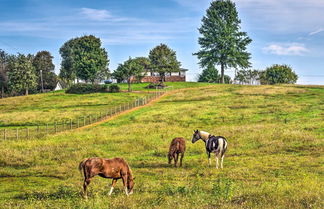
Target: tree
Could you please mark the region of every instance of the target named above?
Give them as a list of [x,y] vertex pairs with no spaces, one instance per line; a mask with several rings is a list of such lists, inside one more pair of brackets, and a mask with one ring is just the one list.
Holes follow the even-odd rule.
[[214,65],[208,65],[199,76],[198,81],[199,82],[217,83],[218,83],[220,79],[219,73],[218,75],[218,70],[216,69]]
[[54,90],[56,86],[58,80],[56,75],[54,72],[55,67],[52,61],[53,57],[51,56],[50,52],[46,51],[41,51],[36,54],[36,55],[33,60],[33,67],[34,65],[36,72],[38,85],[37,89],[44,93],[44,89],[49,89]]
[[108,68],[109,62],[107,53],[104,48],[101,48],[101,43],[100,39],[92,35],[84,36],[79,38],[75,38],[68,41],[61,47],[60,52],[62,59],[61,69],[60,76],[62,78],[70,83],[76,79],[81,79],[85,81],[94,83],[96,79],[101,79],[106,78],[109,74],[109,70]]
[[146,57],[137,57],[132,60],[137,63],[139,65],[143,67],[143,72],[139,73],[138,72],[135,76],[136,82],[140,83],[143,78],[147,72],[147,71],[150,67],[151,64],[149,59]]
[[253,85],[255,82],[260,80],[260,75],[261,71],[255,70],[240,70],[236,72],[235,80],[237,81],[241,84],[248,84]]
[[176,52],[171,49],[165,44],[161,44],[153,48],[149,53],[149,57],[151,64],[152,69],[153,71],[158,72],[161,78],[161,82],[164,82],[166,73],[177,72],[179,72],[181,63],[177,60],[176,56]]
[[[221,83],[221,77],[218,73],[218,71],[215,67],[214,65],[208,65],[199,76],[198,78],[198,82],[218,83]],[[224,75],[224,80],[226,84],[228,84],[232,82],[230,76],[226,75]]]
[[8,74],[8,78],[9,82],[8,82],[10,89],[16,91],[14,92],[18,92],[25,91],[25,95],[28,95],[30,89],[36,88],[37,84],[37,77],[35,73],[35,68],[32,63],[33,57],[32,55],[28,55],[26,56],[22,54],[18,54],[15,58],[10,60],[9,67],[10,69]]
[[4,97],[4,93],[5,91],[8,87],[8,66],[10,57],[9,56],[6,52],[0,49],[0,83],[1,93],[1,97],[2,99]]
[[129,59],[122,64],[119,64],[118,68],[113,72],[113,77],[118,80],[123,81],[123,80],[127,80],[128,86],[128,91],[130,92],[132,91],[131,87],[131,83],[133,78],[136,77],[144,72],[144,68],[142,64],[141,66],[136,59],[129,58]]
[[65,42],[59,51],[62,58],[61,67],[60,71],[59,76],[64,82],[68,84],[68,87],[76,78],[76,69],[74,68],[73,61],[74,56],[73,52],[76,39],[70,39],[69,41]]
[[217,0],[212,2],[209,8],[207,9],[206,14],[202,19],[202,24],[199,30],[201,37],[199,37],[198,42],[202,48],[196,53],[193,54],[198,56],[200,67],[205,67],[209,65],[220,65],[221,69],[221,80],[224,84],[224,70],[228,68],[246,68],[250,66],[250,53],[247,52],[247,46],[252,40],[248,37],[246,32],[240,32],[240,22],[235,4],[229,0]]
[[268,84],[293,84],[297,82],[298,76],[292,69],[290,66],[286,65],[280,65],[276,64],[269,67],[265,70],[265,71],[263,76],[267,83]]

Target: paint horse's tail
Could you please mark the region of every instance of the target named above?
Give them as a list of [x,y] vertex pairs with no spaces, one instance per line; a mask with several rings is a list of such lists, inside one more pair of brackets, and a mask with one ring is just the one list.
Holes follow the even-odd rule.
[[[84,166],[85,162],[90,158],[86,158],[84,159],[80,162],[80,163],[78,168],[82,176],[82,173],[84,176]],[[82,172],[83,169],[83,174]]]

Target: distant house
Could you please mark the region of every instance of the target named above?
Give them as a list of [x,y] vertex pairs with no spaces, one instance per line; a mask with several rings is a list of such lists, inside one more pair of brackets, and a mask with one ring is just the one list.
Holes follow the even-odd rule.
[[[186,73],[188,70],[189,69],[180,68],[180,71],[178,72],[167,73],[165,76],[165,81],[168,82],[185,82],[186,80]],[[159,74],[160,73],[148,71],[142,74],[145,75],[141,80],[141,82],[150,82],[154,83],[161,82],[161,78]]]

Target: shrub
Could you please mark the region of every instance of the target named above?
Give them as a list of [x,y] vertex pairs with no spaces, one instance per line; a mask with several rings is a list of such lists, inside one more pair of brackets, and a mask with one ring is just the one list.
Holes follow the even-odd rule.
[[155,88],[162,89],[166,87],[167,86],[163,83],[150,83],[149,85],[144,88],[151,89],[157,89]]
[[76,83],[78,84],[74,84],[67,89],[66,92],[66,93],[79,94],[89,93],[102,92],[106,92],[107,87],[103,85],[95,84],[90,84],[80,83]]
[[294,72],[290,66],[286,65],[279,65],[277,64],[267,68],[264,72],[262,76],[263,83],[271,84],[292,84],[296,83],[297,79],[298,79],[298,75]]
[[120,87],[119,86],[115,84],[111,84],[108,88],[108,91],[112,93],[120,92]]

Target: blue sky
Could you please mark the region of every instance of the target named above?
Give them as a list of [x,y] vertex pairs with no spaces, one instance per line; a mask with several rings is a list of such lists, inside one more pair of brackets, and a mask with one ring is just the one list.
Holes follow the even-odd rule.
[[[183,67],[189,69],[188,80],[196,80],[197,74],[202,71],[199,67],[197,58],[191,54],[200,50],[197,42],[199,35],[197,29],[201,23],[201,19],[210,4],[209,0],[94,0],[14,0],[0,0],[0,48],[10,53],[37,53],[37,51],[46,50],[50,51],[54,57],[57,74],[59,71],[61,58],[58,52],[63,43],[73,37],[92,34],[100,38],[109,55],[110,61],[109,67],[112,72],[120,62],[125,61],[128,57],[147,56],[150,49],[161,43],[166,43],[177,52],[177,56]],[[299,76],[298,84],[324,84],[324,0],[233,0],[236,4],[242,24],[242,30],[247,32],[253,40],[248,49],[252,54],[251,62],[254,69],[264,69],[273,64],[289,64]],[[233,76],[234,69],[230,69],[225,73]]]

